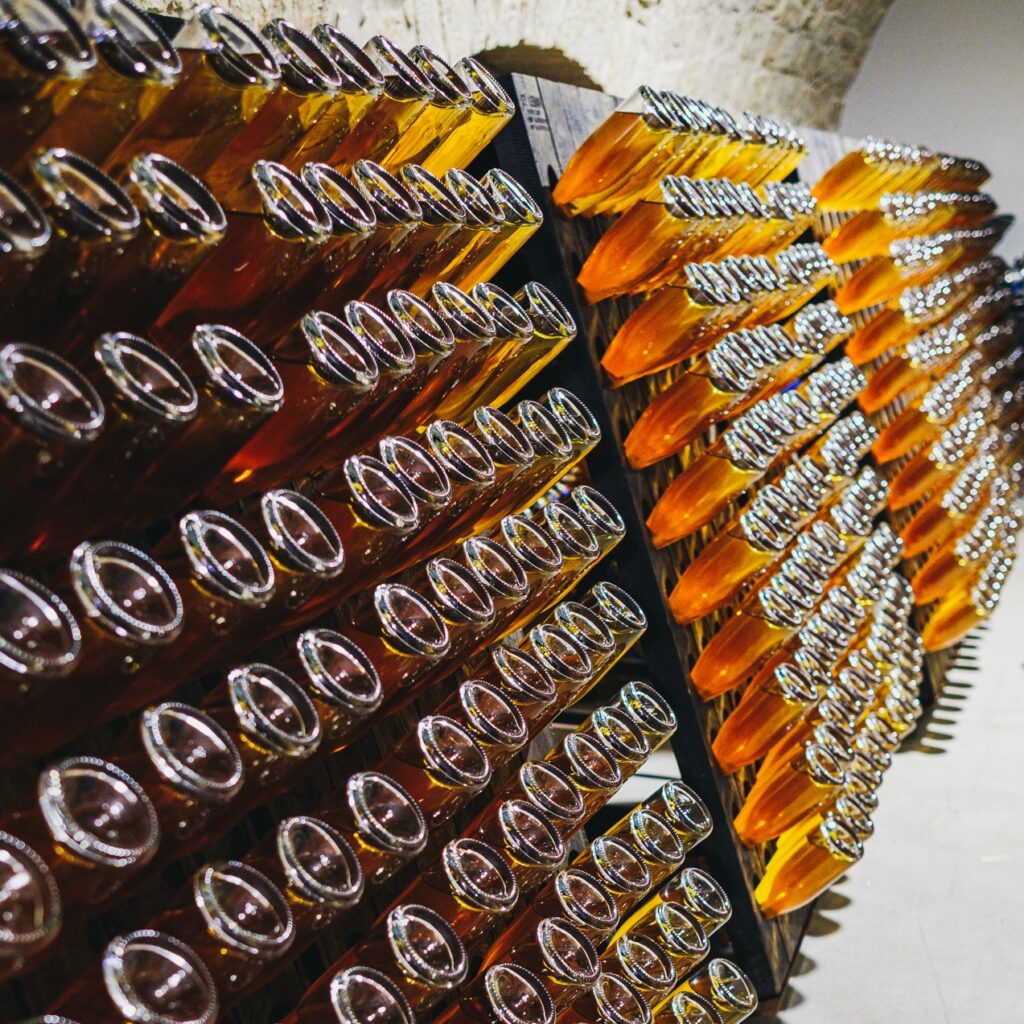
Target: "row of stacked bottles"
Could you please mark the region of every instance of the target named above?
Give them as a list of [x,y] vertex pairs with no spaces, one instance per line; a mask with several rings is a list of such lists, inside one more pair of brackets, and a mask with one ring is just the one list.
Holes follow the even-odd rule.
[[[551,194],[562,215],[597,219],[576,281],[586,302],[604,304],[597,354],[645,516],[651,561],[667,571],[666,608],[692,644],[686,685],[713,708],[706,742],[721,774],[735,781],[734,836],[754,853],[754,898],[767,919],[807,905],[862,857],[884,773],[921,714],[926,654],[956,643],[993,609],[1014,556],[1020,523],[1021,334],[1011,308],[1019,275],[992,253],[1011,222],[980,189],[988,173],[975,161],[874,142],[844,157],[812,187],[789,177],[807,151],[797,133],[748,114],[744,127],[720,108],[644,86],[595,128],[570,157]],[[938,599],[925,622],[917,612]]]
[[[482,65],[468,57],[452,66],[425,45],[404,52],[379,35],[360,48],[328,24],[307,35],[281,18],[256,31],[215,5],[202,6],[172,38],[131,0],[8,0],[0,27],[1,393],[3,397],[0,661],[4,781],[0,837],[0,966],[5,1014],[67,1024],[211,1024],[237,1007],[297,1024],[417,1024],[434,1018],[483,1024],[740,1023],[758,1004],[745,972],[718,953],[731,902],[712,876],[683,861],[712,828],[709,810],[683,781],[670,781],[590,841],[582,830],[677,728],[671,705],[646,682],[622,677],[623,660],[645,632],[646,615],[629,593],[595,572],[625,531],[614,505],[587,483],[586,458],[601,438],[591,411],[564,387],[522,399],[523,390],[573,339],[577,326],[558,298],[540,281],[509,294],[491,280],[541,224],[537,202],[500,168],[475,176],[464,169],[514,114],[513,102]],[[282,1000],[281,978],[301,979],[312,947],[336,951],[303,997]],[[557,737],[546,727],[590,692],[606,699]],[[166,899],[146,900],[167,878],[183,881]]]

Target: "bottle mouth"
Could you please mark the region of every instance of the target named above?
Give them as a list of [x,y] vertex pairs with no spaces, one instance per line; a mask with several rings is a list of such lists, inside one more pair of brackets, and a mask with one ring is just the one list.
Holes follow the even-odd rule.
[[493,168],[484,174],[480,180],[503,213],[506,223],[519,226],[539,226],[544,220],[541,207],[518,181],[501,169]]
[[600,547],[593,533],[580,516],[568,506],[559,502],[550,502],[542,508],[541,515],[544,526],[554,539],[564,557],[570,556],[589,561],[595,559],[600,553]]
[[403,585],[385,583],[377,586],[373,593],[373,606],[382,630],[391,642],[407,653],[426,657],[437,658],[447,653],[450,647],[450,635],[444,620],[423,596]]
[[543,623],[529,630],[528,639],[532,652],[553,679],[579,684],[589,681],[594,672],[594,667],[586,651],[576,639],[559,627]]
[[481,282],[473,287],[471,295],[489,313],[496,326],[498,339],[505,341],[517,341],[523,344],[534,336],[534,327],[531,319],[515,299],[508,292],[489,282]]
[[377,220],[374,208],[365,192],[341,173],[325,163],[311,162],[302,167],[301,178],[325,209],[331,222],[331,233],[336,236],[353,235],[368,239],[376,226]]
[[577,732],[566,735],[561,745],[570,768],[570,775],[582,788],[604,792],[611,792],[618,789],[623,781],[621,769],[611,752],[594,738],[584,733]]
[[451,499],[451,486],[443,467],[428,449],[416,442],[400,436],[390,436],[383,439],[378,446],[381,462],[399,478],[419,505],[429,508],[439,509],[445,507]]
[[[639,634],[646,630],[647,617],[640,605],[627,591],[615,584],[605,581],[601,581],[594,585],[582,601],[607,624],[613,633]],[[658,700],[668,710],[674,727],[674,717],[659,695]],[[575,488],[573,495],[575,503],[575,492],[582,488]]]
[[650,685],[640,681],[630,681],[619,691],[619,704],[624,714],[631,720],[650,744],[652,740],[660,743],[667,739],[675,732],[678,723],[675,713],[663,696],[653,689]]
[[311,629],[299,634],[296,640],[296,647],[302,667],[318,698],[335,707],[341,707],[363,716],[370,714],[378,708],[382,700],[382,687],[377,671],[363,651],[342,635],[327,629]]
[[428,425],[425,435],[432,451],[453,479],[479,487],[492,484],[496,473],[495,465],[480,443],[465,429],[452,421],[438,420]]
[[655,909],[655,919],[666,944],[675,954],[691,958],[703,958],[709,948],[709,939],[703,928],[695,917],[678,904],[670,902],[664,902]]
[[647,892],[651,885],[652,879],[648,867],[630,845],[617,837],[599,836],[590,845],[591,859],[600,881],[614,892],[639,896]]
[[[592,990],[592,994],[598,1008],[600,1024],[651,1024],[651,1011],[641,991],[629,980],[616,974],[603,971]],[[686,1016],[678,1015],[675,1019],[681,1021],[687,1021]]]
[[503,801],[498,810],[499,826],[506,844],[517,861],[550,869],[564,863],[566,850],[562,839],[545,813],[526,800],[520,798]]
[[758,1000],[755,992],[747,976],[737,967],[729,961],[717,957],[708,963],[706,970],[709,986],[707,995],[712,1003],[720,1012],[725,1011],[735,1015],[738,1011],[748,1014],[756,1008]]
[[679,780],[673,780],[663,785],[654,802],[657,807],[676,831],[687,850],[691,849],[710,834],[713,828],[710,812],[703,800],[688,786]]
[[560,769],[549,763],[541,761],[527,761],[520,767],[518,775],[520,788],[529,801],[544,813],[558,822],[573,824],[582,820],[586,810],[581,792],[574,782]]
[[387,296],[387,304],[389,312],[417,349],[432,354],[447,357],[455,348],[455,339],[449,326],[441,320],[431,307],[422,299],[410,292],[403,290],[391,290]]
[[362,394],[372,391],[379,381],[380,372],[374,352],[382,351],[379,343],[371,350],[368,332],[354,329],[351,325],[329,313],[318,311],[304,315],[298,326],[308,350],[310,362],[320,376],[335,388],[350,389]]
[[38,346],[12,342],[0,349],[0,401],[13,418],[31,432],[45,438],[77,445],[89,444],[98,437],[105,421],[105,411],[99,395],[82,374],[64,359]]
[[319,747],[322,736],[321,726],[312,702],[290,676],[272,666],[260,663],[253,663],[230,670],[226,682],[232,709],[241,731],[250,743],[279,755],[301,759],[308,757]]
[[418,983],[434,990],[449,990],[460,984],[466,977],[468,965],[465,949],[452,927],[438,914],[426,907],[414,904],[403,904],[391,910],[386,919],[386,930],[392,953],[405,974]]
[[516,406],[514,420],[526,434],[537,453],[560,462],[566,462],[573,454],[572,444],[565,430],[541,404],[532,400],[523,400]]
[[488,625],[494,621],[495,611],[493,601],[481,582],[471,570],[448,558],[435,557],[426,564],[426,576],[433,594],[434,604],[442,611],[442,617],[459,624]]
[[84,157],[63,148],[57,147],[35,153],[29,163],[34,180],[46,196],[49,216],[74,234],[90,241],[104,239],[128,239],[137,232],[141,222],[139,213],[127,195],[113,179]]
[[409,56],[384,35],[375,35],[365,44],[364,51],[373,62],[383,77],[383,90],[386,95],[399,100],[419,100],[432,102],[434,98],[434,89],[428,80]]
[[130,0],[91,0],[83,14],[86,30],[98,53],[113,70],[125,77],[166,85],[173,83],[178,77],[182,69],[179,54],[155,20]]
[[518,899],[519,887],[507,863],[500,853],[488,844],[469,838],[451,840],[442,850],[441,863],[452,890],[458,897],[460,903],[464,903],[478,910],[494,913],[504,913],[512,909]]
[[[15,179],[0,170],[0,256],[9,256],[27,261],[35,260],[45,252],[52,238],[52,229],[42,210],[33,198]],[[54,0],[36,0],[36,2],[45,3],[59,9],[59,4]],[[4,28],[0,25],[0,34]]]
[[383,88],[383,77],[369,57],[350,39],[331,24],[321,23],[312,30],[312,39],[329,58],[341,92],[377,95]]
[[686,851],[674,829],[660,814],[649,808],[641,807],[629,814],[628,821],[629,833],[635,847],[646,861],[663,865],[679,866],[684,859]]
[[143,864],[155,853],[159,840],[159,829],[155,811],[147,795],[133,778],[115,766],[93,757],[76,757],[66,759],[44,770],[39,777],[37,787],[38,805],[48,830],[54,840],[69,851],[87,861],[118,869],[124,869]]
[[364,159],[356,162],[353,166],[351,173],[356,184],[362,189],[372,206],[378,223],[414,227],[421,223],[423,212],[417,200],[401,180],[376,163]]
[[627,932],[616,941],[614,947],[616,960],[628,978],[641,989],[667,993],[676,983],[676,971],[669,956],[655,940],[645,935]]
[[124,1020],[155,1024],[173,1020],[175,1024],[213,1024],[219,1012],[217,992],[207,968],[187,945],[170,936],[148,928],[117,937],[107,946],[102,959],[102,975],[106,992]]
[[462,549],[468,566],[492,597],[510,600],[518,600],[527,596],[529,585],[525,572],[508,549],[496,542],[485,537],[475,537],[463,542]]
[[401,991],[388,977],[375,969],[363,966],[355,966],[336,973],[330,983],[330,1005],[339,1024],[415,1024],[415,1015]]
[[596,982],[601,971],[597,952],[589,938],[576,926],[566,918],[544,918],[537,927],[537,939],[539,950],[548,971],[565,984],[590,986]]
[[226,217],[222,208],[205,184],[176,163],[158,153],[148,153],[134,158],[129,165],[129,178],[134,187],[137,208],[144,213],[160,234],[176,241],[193,239],[208,245],[216,244],[224,235],[227,225]]
[[550,676],[538,660],[525,652],[510,646],[503,644],[491,648],[490,654],[492,663],[500,678],[500,686],[501,690],[520,702],[550,704],[557,696],[557,688]]
[[419,525],[419,511],[415,499],[396,474],[392,473],[383,462],[370,456],[358,455],[345,460],[343,471],[349,492],[363,517],[376,526],[406,533],[410,532]]
[[102,334],[94,346],[94,355],[102,371],[121,399],[130,404],[136,413],[160,421],[184,425],[194,419],[198,408],[198,396],[192,383],[179,364],[159,348],[139,336],[124,332]]
[[599,880],[590,873],[578,868],[570,867],[559,872],[552,881],[552,887],[565,917],[580,927],[606,933],[611,931],[618,922],[619,914],[615,901]]
[[842,786],[846,780],[843,766],[836,754],[821,744],[811,742],[804,749],[804,760],[807,773],[813,781],[819,785],[830,786]]
[[592,661],[605,661],[615,653],[616,647],[614,638],[606,624],[589,609],[580,603],[572,601],[566,601],[559,604],[555,609],[552,617],[555,625],[560,627],[582,646]]
[[533,324],[535,332],[540,336],[571,341],[577,335],[577,324],[565,305],[552,290],[542,283],[534,281],[528,283],[516,293],[515,297],[520,306],[525,309]]
[[52,0],[5,0],[0,5],[0,37],[6,50],[30,72],[50,78],[78,79],[87,75],[95,65],[96,59],[88,38],[73,16],[59,3]]
[[417,741],[426,766],[432,774],[440,777],[445,785],[461,789],[478,789],[485,785],[491,776],[491,768],[486,753],[470,732],[457,722],[445,716],[432,715],[421,718],[416,728]]
[[469,89],[473,108],[477,113],[487,116],[512,118],[516,109],[511,97],[498,82],[494,75],[479,61],[468,56],[461,59],[456,65],[456,70],[461,74]]
[[237,748],[226,731],[207,715],[189,705],[173,702],[166,702],[144,710],[140,718],[141,737],[147,756],[162,778],[173,787],[206,800],[225,802],[233,797],[242,786],[244,774],[243,764]]
[[284,894],[264,875],[249,865],[235,860],[205,865],[196,875],[193,885],[195,902],[211,933],[234,951],[256,957],[278,957],[290,946],[294,938],[294,923],[291,911]]
[[620,762],[631,764],[642,764],[650,756],[651,748],[644,734],[629,715],[613,706],[598,708],[592,715],[592,722],[595,733],[602,745]]
[[466,220],[466,211],[461,199],[451,191],[443,181],[418,164],[407,164],[401,168],[398,174],[403,183],[419,204],[423,223],[434,226],[462,226]]
[[290,22],[282,18],[275,18],[265,25],[262,32],[273,48],[283,83],[293,91],[303,95],[336,95],[341,89],[341,76],[335,63],[330,56],[320,45]]
[[497,688],[482,680],[470,679],[460,685],[458,692],[458,701],[470,730],[481,744],[515,750],[524,745],[529,738],[526,723],[521,713]]
[[281,71],[277,61],[264,40],[240,19],[216,5],[208,4],[199,9],[191,22],[187,24],[179,44],[183,49],[188,47],[203,50],[210,67],[229,84],[241,88],[257,86],[267,90],[276,88],[281,78]]
[[435,91],[430,101],[431,106],[456,109],[470,107],[471,95],[468,87],[452,66],[445,61],[430,47],[420,44],[411,48],[408,55]]
[[474,410],[472,417],[472,429],[475,435],[484,444],[494,463],[511,466],[526,466],[531,464],[535,454],[533,448],[525,434],[510,418],[496,408],[485,406]]
[[0,924],[0,945],[9,956],[28,955],[47,946],[57,935],[62,925],[62,905],[59,889],[47,865],[35,851],[21,840],[0,830],[0,889],[4,894],[4,914]]
[[258,160],[253,165],[250,174],[260,196],[263,207],[262,214],[269,228],[276,234],[286,240],[320,244],[331,234],[332,222],[324,206],[303,179],[281,164],[265,160]]
[[514,514],[503,518],[500,525],[501,540],[526,569],[539,573],[543,576],[550,577],[560,570],[564,562],[564,558],[554,543],[549,533],[522,515]]
[[289,888],[306,900],[335,909],[343,909],[353,906],[362,897],[365,887],[365,879],[358,859],[349,843],[333,828],[321,820],[306,816],[297,816],[283,820],[276,831],[276,853]]
[[377,848],[406,857],[415,856],[425,848],[427,840],[427,826],[419,807],[408,793],[395,781],[380,773],[370,771],[353,774],[346,784],[346,798],[360,836]]
[[219,595],[244,604],[262,607],[272,596],[276,582],[274,570],[266,551],[253,535],[232,517],[214,510],[188,512],[179,520],[179,534],[193,574],[203,584]]
[[498,328],[490,314],[471,296],[457,287],[446,282],[439,282],[432,285],[430,294],[441,317],[448,325],[456,339],[482,342],[488,344],[496,338]]
[[90,621],[100,629],[124,642],[149,645],[161,645],[173,641],[180,633],[183,621],[183,604],[177,587],[164,569],[147,555],[132,546],[116,541],[82,542],[70,556],[69,573],[75,593]]
[[81,634],[79,625],[62,599],[29,576],[5,568],[0,570],[0,668],[17,675],[34,678],[60,678],[71,672],[77,663],[81,648]]
[[331,522],[312,501],[295,491],[280,489],[265,493],[260,499],[260,509],[263,526],[270,540],[271,549],[282,563],[290,569],[323,579],[329,579],[338,575],[344,568],[345,556],[341,540]]
[[488,968],[483,974],[483,986],[488,1005],[497,1024],[555,1024],[555,1008],[551,997],[543,982],[526,969],[512,963],[501,963]]
[[411,340],[391,317],[371,304],[357,300],[346,303],[342,318],[366,351],[372,355],[380,372],[401,376],[411,371],[416,363],[416,353]]
[[232,404],[268,412],[278,411],[283,401],[284,387],[278,371],[258,347],[242,334],[224,325],[201,324],[193,330],[191,344],[208,379],[209,385],[217,397]]
[[492,232],[498,230],[504,221],[504,214],[481,183],[466,171],[455,168],[447,171],[444,176],[445,183],[449,190],[459,198],[466,210],[466,223],[479,229]]
[[544,403],[573,443],[581,446],[592,447],[600,441],[602,435],[598,423],[588,408],[566,389],[559,387],[551,390],[544,396]]

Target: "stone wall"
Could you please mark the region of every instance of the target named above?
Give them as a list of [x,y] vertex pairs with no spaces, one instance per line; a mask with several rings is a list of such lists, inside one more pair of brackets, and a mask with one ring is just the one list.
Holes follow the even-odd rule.
[[[845,93],[854,79],[875,32],[892,0],[372,0],[222,0],[223,4],[250,22],[261,23],[274,14],[290,18],[303,27],[330,20],[357,41],[381,32],[405,47],[423,41],[450,58],[483,52],[500,71],[514,69],[595,85],[622,96],[643,82],[688,93],[726,106],[735,113],[749,108],[803,125],[832,128],[839,124]],[[156,0],[169,13],[183,13],[199,5],[199,0]]]

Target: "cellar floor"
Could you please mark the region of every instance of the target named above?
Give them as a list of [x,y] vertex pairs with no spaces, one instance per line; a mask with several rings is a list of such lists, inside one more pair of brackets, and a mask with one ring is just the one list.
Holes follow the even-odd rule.
[[822,900],[811,922],[782,1008],[764,1024],[935,1024],[1021,1020],[1024,992],[1024,691],[1024,558],[1020,559],[994,617],[969,640],[936,707],[922,721],[918,737],[900,751],[880,793],[875,834],[866,847],[865,859]]

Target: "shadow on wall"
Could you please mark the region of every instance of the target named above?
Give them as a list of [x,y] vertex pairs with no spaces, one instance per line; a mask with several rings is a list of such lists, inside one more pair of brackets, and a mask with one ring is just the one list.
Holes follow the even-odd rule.
[[586,88],[601,90],[602,86],[589,76],[581,64],[557,48],[546,48],[524,43],[511,46],[500,46],[481,51],[473,55],[496,74],[501,75],[515,72]]

